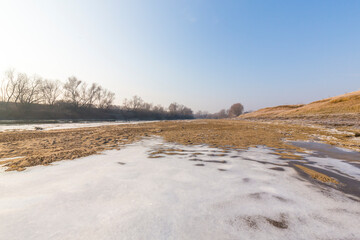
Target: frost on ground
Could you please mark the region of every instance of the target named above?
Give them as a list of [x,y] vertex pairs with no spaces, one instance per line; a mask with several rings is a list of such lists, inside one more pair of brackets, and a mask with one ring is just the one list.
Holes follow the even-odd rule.
[[[165,143],[160,139],[154,138],[132,144],[121,150],[114,150],[72,161],[62,161],[46,167],[40,166],[29,168],[22,172],[5,172],[0,174],[0,239],[357,239],[360,235],[360,204],[339,191],[316,185],[302,179],[296,172],[266,148],[252,148],[244,152],[227,151],[201,146],[192,147]],[[359,174],[354,170],[347,169],[347,174]],[[262,164],[263,160],[273,164]]]

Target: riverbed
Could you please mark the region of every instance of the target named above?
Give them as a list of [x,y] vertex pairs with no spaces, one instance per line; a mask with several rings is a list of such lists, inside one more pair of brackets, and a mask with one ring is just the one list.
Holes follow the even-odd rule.
[[99,154],[68,161],[58,161],[49,166],[33,166],[21,172],[12,171],[0,173],[0,239],[7,239],[356,239],[360,234],[360,210],[359,197],[339,190],[334,186],[313,182],[300,174],[289,162],[296,161],[303,164],[314,165],[322,159],[325,163],[317,166],[335,168],[338,173],[359,181],[360,171],[358,166],[328,157],[314,155],[309,153],[302,161],[281,159],[273,150],[263,146],[241,150],[225,150],[204,145],[187,146],[166,142],[161,137],[149,137],[140,141],[129,144],[120,150],[108,150]]

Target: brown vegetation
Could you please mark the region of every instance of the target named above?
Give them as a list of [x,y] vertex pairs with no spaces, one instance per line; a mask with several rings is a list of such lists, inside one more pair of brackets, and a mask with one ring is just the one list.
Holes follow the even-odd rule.
[[[154,136],[162,136],[166,141],[189,145],[206,144],[224,149],[244,149],[261,145],[265,145],[276,150],[281,157],[288,158],[301,158],[296,153],[302,150],[288,143],[283,140],[312,140],[316,138],[322,138],[326,142],[334,143],[339,146],[360,150],[360,144],[347,137],[344,133],[330,132],[325,129],[298,125],[266,123],[231,120],[193,120],[189,121],[174,121],[156,122],[130,125],[120,125],[49,131],[26,131],[0,132],[0,161],[10,170],[23,170],[27,167],[38,165],[46,165],[56,161],[73,159],[98,153],[104,150],[121,148],[122,145],[139,140],[143,137]],[[182,154],[174,149],[163,151],[167,154]],[[155,152],[154,157],[159,156]],[[13,159],[7,158],[20,157]]]
[[240,118],[245,119],[281,119],[296,118],[309,119],[314,118],[321,120],[328,121],[332,119],[339,120],[338,122],[343,122],[348,119],[352,119],[355,123],[360,121],[360,91],[356,91],[350,93],[317,101],[304,105],[287,105],[272,107],[261,109],[257,111],[245,114],[240,116]]
[[326,175],[318,172],[314,170],[307,167],[301,165],[295,164],[296,167],[300,169],[305,173],[307,174],[314,179],[315,179],[322,182],[326,183],[330,183],[339,184],[339,182],[337,180]]

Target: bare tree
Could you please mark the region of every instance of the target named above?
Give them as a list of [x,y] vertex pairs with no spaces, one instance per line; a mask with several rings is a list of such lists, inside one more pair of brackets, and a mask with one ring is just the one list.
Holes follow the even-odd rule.
[[51,80],[45,79],[44,81],[43,79],[40,89],[43,103],[51,105],[55,105],[54,104],[59,98],[62,92],[61,91],[61,82],[58,80]]
[[6,83],[7,83],[4,78],[3,78],[1,82],[0,89],[0,100],[1,102],[5,102],[6,100],[6,90],[5,92],[6,87]]
[[244,110],[244,108],[242,104],[240,103],[236,103],[232,105],[229,110],[229,117],[236,117],[242,114]]
[[105,99],[105,103],[104,106],[103,104],[104,108],[109,108],[113,103],[115,99],[115,93],[111,92],[107,90],[106,89]]
[[181,116],[191,116],[193,115],[193,111],[189,108],[183,105],[180,105],[180,107],[179,112]]
[[123,101],[122,108],[126,110],[130,110],[130,104],[128,99],[126,97]]
[[168,109],[171,114],[175,114],[178,113],[179,107],[180,107],[178,103],[174,102],[175,103],[171,103],[168,108]]
[[102,90],[102,88],[98,85],[95,83],[94,82],[86,92],[86,103],[88,106],[92,106],[94,105],[98,95]]
[[123,107],[128,110],[137,110],[143,108],[144,102],[139,96],[135,95],[130,99],[129,100],[125,98],[123,102]]
[[214,114],[211,114],[207,111],[200,111],[200,110],[194,114],[194,117],[200,119],[204,119],[211,118],[213,117],[212,115]]
[[160,105],[155,105],[157,106],[153,106],[151,110],[157,113],[158,113],[162,114],[166,112],[165,111],[164,107]]
[[86,107],[96,106],[99,108],[107,108],[111,106],[115,98],[115,94],[109,91],[94,83],[88,88],[87,84],[79,80],[75,77],[70,77],[64,86],[64,94],[65,100],[71,102],[77,107],[82,106],[88,106]]
[[217,119],[227,118],[228,116],[228,110],[223,109],[221,110],[217,113],[213,114],[214,115],[213,117]]
[[147,111],[149,111],[153,108],[153,104],[152,103],[148,103],[144,102],[142,106],[142,110],[143,109]]
[[169,109],[169,113],[174,117],[187,118],[192,118],[193,116],[193,111],[189,108],[185,106],[174,102],[175,103],[171,103],[168,108]]
[[1,100],[5,102],[11,102],[24,104],[28,104],[35,103],[39,102],[41,98],[40,93],[40,86],[43,80],[39,76],[35,75],[31,78],[25,73],[19,73],[16,75],[14,70],[10,68],[5,74],[5,78],[1,85]]
[[84,82],[82,82],[79,86],[79,93],[80,97],[79,102],[79,106],[87,106],[87,84]]
[[101,90],[97,92],[96,99],[97,104],[98,108],[106,109],[110,107],[115,99],[115,95],[114,93],[109,91],[105,89],[99,89]]
[[12,101],[17,87],[17,82],[15,78],[15,70],[13,69],[9,69],[5,74],[5,79],[3,87],[3,99],[5,102],[9,102]]
[[24,103],[26,98],[27,92],[29,91],[29,87],[28,86],[30,81],[28,76],[24,73],[19,73],[17,76],[15,84],[14,83],[15,89],[13,95],[13,99],[12,101],[16,103],[21,102],[19,103]]
[[2,79],[0,87],[0,101],[3,102],[7,102],[9,101],[8,97],[9,93],[11,95],[9,91],[9,88],[14,78],[13,70],[7,70],[9,71],[5,72],[5,77],[3,78]]
[[[29,104],[40,103],[49,105],[53,105],[58,101],[71,103],[77,107],[84,107],[106,109],[111,108],[112,113],[121,113],[121,108],[112,105],[115,98],[115,94],[95,83],[89,85],[74,77],[69,77],[63,86],[60,81],[56,80],[43,79],[36,75],[30,77],[24,73],[17,73],[13,70],[8,70],[0,84],[0,101],[24,104]],[[191,109],[183,105],[176,103],[171,103],[167,112],[161,105],[153,106],[153,104],[145,102],[141,97],[135,95],[129,99],[125,99],[123,108],[131,111],[127,116],[150,119],[155,118],[160,119],[173,118],[171,119],[182,118],[193,118],[193,113]],[[73,108],[67,109],[69,104],[60,104],[53,108],[41,106],[32,106],[28,109],[37,110],[62,111],[66,110],[65,115],[78,111]],[[91,115],[97,116],[103,112],[91,110],[87,112]],[[22,107],[18,108],[14,107],[13,109],[20,112],[24,110]],[[83,108],[81,113],[86,113]],[[79,117],[78,113],[73,116]]]
[[42,78],[36,75],[34,75],[31,80],[29,77],[26,82],[27,83],[25,87],[24,97],[21,103],[25,104],[29,104],[36,103],[40,102],[42,96],[41,95],[41,91],[40,91],[42,83]]
[[69,77],[67,82],[64,85],[64,100],[67,101],[71,102],[74,106],[79,106],[81,102],[80,89],[79,85],[80,86],[82,82],[82,81],[73,76],[74,77]]

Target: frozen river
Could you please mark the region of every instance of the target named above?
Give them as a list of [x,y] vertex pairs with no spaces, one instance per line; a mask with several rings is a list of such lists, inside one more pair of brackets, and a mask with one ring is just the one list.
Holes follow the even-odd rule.
[[[194,239],[357,239],[360,235],[360,205],[357,198],[321,184],[314,184],[304,179],[292,168],[270,150],[262,147],[252,148],[245,151],[225,151],[205,146],[185,146],[165,143],[159,138],[151,138],[127,146],[120,150],[114,150],[70,161],[62,161],[54,163],[50,166],[38,166],[29,168],[22,172],[4,172],[0,174],[0,239]],[[327,161],[321,166],[325,168],[331,165],[343,174],[353,179],[359,179],[360,169],[344,162],[333,164],[336,159],[322,158]],[[311,162],[321,161],[315,156],[311,156]]]
[[96,127],[110,125],[134,124],[150,122],[157,122],[155,121],[94,121],[90,122],[70,122],[48,123],[39,123],[21,124],[17,123],[11,124],[0,124],[0,132],[5,131],[11,131],[32,130],[49,130],[70,129],[76,128],[91,127]]

